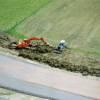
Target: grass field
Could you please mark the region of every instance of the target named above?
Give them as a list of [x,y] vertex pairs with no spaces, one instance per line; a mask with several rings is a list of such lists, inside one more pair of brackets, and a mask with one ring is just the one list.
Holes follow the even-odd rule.
[[69,42],[70,47],[75,48],[79,48],[83,50],[89,51],[98,52],[100,51],[100,15],[99,10],[100,12],[100,0],[52,0],[52,2],[50,3],[45,7],[40,10],[34,15],[31,16],[15,28],[16,31],[20,33],[28,33],[25,35],[41,36],[47,38],[48,38],[49,42],[53,44],[56,44],[60,41],[58,40],[64,39]]
[[8,30],[13,27],[17,24],[21,23],[19,22],[21,21],[25,20],[24,19],[32,14],[36,13],[40,8],[47,4],[49,0],[0,0],[0,30]]
[[74,48],[80,50],[78,51],[92,52],[98,55],[99,54],[100,55],[100,9],[100,0],[22,0],[6,0],[6,3],[4,0],[0,0],[0,29],[4,30],[8,30],[9,33],[19,38],[23,38],[33,36],[41,36],[47,38],[50,43],[55,45],[59,44],[58,43],[61,39],[65,39],[68,43],[71,48]]

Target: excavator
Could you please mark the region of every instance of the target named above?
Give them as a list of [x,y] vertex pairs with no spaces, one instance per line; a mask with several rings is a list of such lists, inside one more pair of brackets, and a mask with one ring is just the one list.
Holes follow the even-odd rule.
[[[25,48],[34,47],[43,45],[47,45],[50,46],[49,43],[44,40],[44,38],[36,37],[30,37],[32,38],[21,40],[20,39],[18,43],[16,42],[14,42],[10,43],[9,48],[20,48],[18,49]],[[34,44],[33,41],[35,40],[36,40]]]
[[[8,45],[8,48],[11,49],[26,49],[35,50],[41,52],[51,52],[52,51],[56,53],[61,53],[62,50],[57,49],[59,48],[54,49],[56,48],[54,47],[48,43],[48,42],[43,39],[45,38],[37,37],[32,37],[27,39],[21,40],[18,41],[20,42],[13,42]],[[63,39],[60,44],[61,48],[62,47],[62,43],[63,45],[62,41],[64,41]],[[35,41],[34,43],[32,42]]]
[[[20,42],[15,46],[18,48],[23,48],[35,46],[44,45],[48,45],[50,44],[43,39],[45,38],[33,37],[31,38],[18,41]],[[38,42],[32,43],[33,39],[34,40],[40,41],[39,40],[42,42]]]

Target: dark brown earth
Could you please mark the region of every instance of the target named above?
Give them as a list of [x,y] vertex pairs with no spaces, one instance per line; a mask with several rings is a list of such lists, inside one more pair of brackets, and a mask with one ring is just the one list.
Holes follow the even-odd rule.
[[[61,52],[59,52],[55,50],[54,51],[55,47],[50,47],[46,45],[42,46],[34,47],[30,49],[31,48],[19,49],[10,49],[15,51],[18,52],[18,56],[19,56],[33,60],[35,60],[42,63],[45,63],[51,66],[52,67],[58,68],[73,72],[78,72],[83,74],[84,75],[89,75],[96,76],[100,77],[100,57],[98,58],[97,58],[93,56],[85,55],[86,54],[76,52],[71,49],[65,49]],[[13,38],[5,33],[0,33],[0,46],[5,48],[9,48],[10,47],[9,45],[11,42],[18,41],[14,39],[16,38]]]
[[1,47],[5,47],[6,48],[11,42],[16,41],[18,41],[16,39],[5,32],[0,32],[0,45]]

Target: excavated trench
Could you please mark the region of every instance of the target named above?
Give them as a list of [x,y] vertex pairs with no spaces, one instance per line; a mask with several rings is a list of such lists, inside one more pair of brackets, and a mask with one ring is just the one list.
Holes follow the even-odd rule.
[[[51,66],[52,67],[63,69],[69,71],[82,73],[84,75],[91,75],[100,77],[100,59],[97,59],[92,57],[86,56],[82,54],[74,52],[70,49],[66,49],[61,52],[56,51],[54,47],[50,47],[50,46],[45,45],[43,46],[34,47],[30,49],[31,48],[19,49],[10,49],[13,50],[17,52],[18,52],[18,56],[20,56],[28,59],[35,60],[42,63],[45,63]],[[9,48],[9,47],[8,45],[15,39],[5,34],[0,34],[0,46],[5,48]]]

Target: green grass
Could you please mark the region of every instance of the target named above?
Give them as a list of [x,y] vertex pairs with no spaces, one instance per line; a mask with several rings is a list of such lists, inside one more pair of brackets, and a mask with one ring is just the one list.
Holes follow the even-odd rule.
[[4,31],[6,30],[10,30],[13,26],[14,28],[14,25],[18,24],[26,18],[32,14],[36,13],[40,8],[47,4],[49,0],[0,0],[0,30]]
[[86,51],[95,52],[97,53],[95,54],[100,54],[96,52],[98,51],[100,51],[100,13],[100,0],[52,0],[52,2],[50,3],[42,9],[41,9],[35,14],[34,14],[27,19],[25,20],[19,25],[15,28],[16,31],[22,33],[26,33],[27,36],[41,36],[47,38],[50,43],[57,45],[58,43],[61,39],[65,39],[69,43],[70,47],[74,48],[78,48],[81,50]]
[[27,38],[27,36],[18,32],[14,29],[10,29],[12,30],[7,31],[10,35],[16,37],[18,39],[23,39]]
[[78,48],[71,48],[71,51],[79,53],[84,54],[87,56],[89,56],[93,55],[95,57],[100,57],[100,51],[95,50],[93,51],[89,50],[85,50]]
[[4,30],[8,32],[12,35],[18,38],[24,38],[32,36],[40,36],[48,39],[49,42],[54,45],[57,45],[61,39],[65,39],[68,43],[71,48],[76,49],[80,51],[82,51],[87,54],[89,53],[92,54],[100,55],[100,0],[0,0],[0,30]]

